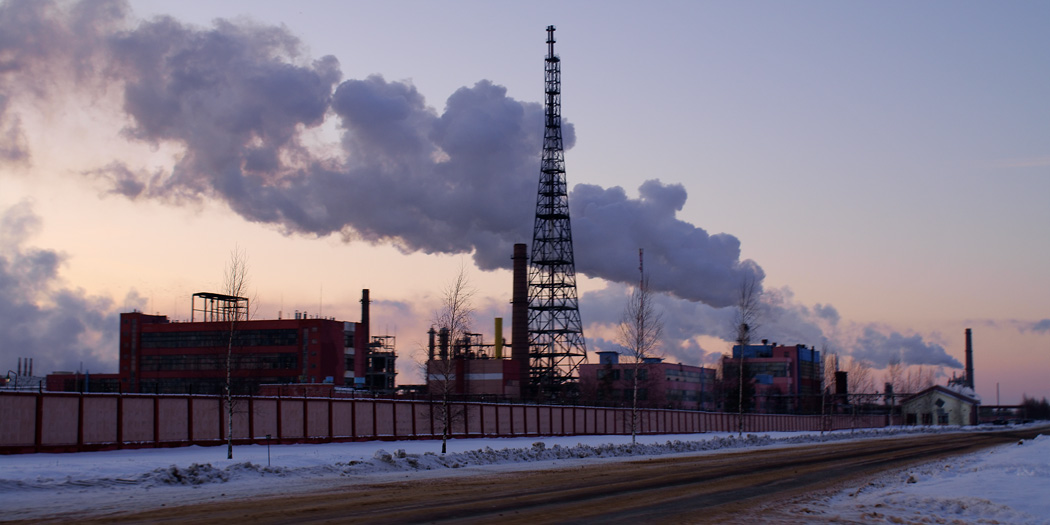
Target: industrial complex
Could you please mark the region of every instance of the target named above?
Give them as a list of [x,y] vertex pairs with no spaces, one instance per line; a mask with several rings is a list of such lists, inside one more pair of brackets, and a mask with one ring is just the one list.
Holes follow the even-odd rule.
[[[428,333],[423,384],[410,388],[396,383],[397,355],[394,336],[371,334],[369,289],[362,290],[360,320],[348,321],[296,312],[292,318],[252,319],[247,298],[203,291],[193,295],[189,323],[135,311],[119,315],[119,371],[107,374],[56,372],[46,378],[46,390],[140,394],[256,395],[298,385],[300,395],[321,384],[329,395],[416,396],[444,399],[623,406],[631,399],[648,408],[709,411],[726,410],[725,391],[742,387],[735,378],[744,376],[753,387],[748,412],[812,414],[823,413],[830,385],[825,385],[822,352],[804,344],[781,345],[764,340],[758,345],[737,345],[719,364],[719,369],[665,362],[653,356],[622,362],[619,352],[598,352],[598,363],[589,362],[578,303],[561,125],[560,57],[554,53],[554,26],[548,26],[545,65],[545,130],[531,250],[524,242],[513,246],[512,307],[507,341],[502,317],[494,320],[494,341],[488,342],[464,325],[433,326]],[[968,329],[966,376],[955,385],[973,389],[972,351]],[[942,411],[931,410],[910,416],[917,421],[949,421]]]

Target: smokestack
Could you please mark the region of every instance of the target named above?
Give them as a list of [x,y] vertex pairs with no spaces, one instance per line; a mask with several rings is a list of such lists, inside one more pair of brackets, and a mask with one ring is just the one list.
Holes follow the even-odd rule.
[[502,359],[503,343],[503,319],[500,317],[496,317],[494,323],[495,338],[494,347],[494,359]]
[[521,393],[524,397],[529,380],[529,364],[528,309],[527,246],[523,243],[518,243],[514,245],[513,259],[512,320],[511,358],[519,362],[520,368],[520,377]]
[[367,373],[367,361],[369,350],[370,335],[369,306],[369,289],[363,289],[361,302],[362,306],[361,320],[355,332],[355,348],[354,375],[356,384],[364,384],[364,379]]
[[433,361],[435,358],[436,336],[437,332],[432,325],[428,333],[429,338],[428,341],[428,360]]
[[965,379],[967,386],[971,389],[975,390],[974,384],[973,371],[972,339],[972,332],[970,328],[965,329]]

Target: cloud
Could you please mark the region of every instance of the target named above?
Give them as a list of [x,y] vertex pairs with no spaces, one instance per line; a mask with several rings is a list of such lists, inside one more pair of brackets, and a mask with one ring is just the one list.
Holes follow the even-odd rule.
[[[113,372],[117,366],[119,315],[111,299],[87,295],[84,291],[64,286],[59,276],[59,270],[66,258],[57,251],[28,247],[24,243],[41,228],[41,222],[29,203],[23,202],[4,210],[0,216],[0,283],[0,328],[0,360],[11,367],[18,357],[33,357],[36,375],[56,370],[85,370],[99,372]],[[144,301],[130,293],[126,307],[140,307]]]
[[[486,79],[452,93],[440,113],[408,82],[387,81],[381,76],[344,80],[336,57],[307,58],[298,39],[285,28],[219,20],[206,28],[192,27],[167,16],[137,22],[123,3],[110,1],[62,4],[19,1],[5,4],[0,20],[5,67],[0,70],[0,97],[8,97],[58,78],[76,77],[79,89],[122,93],[123,139],[148,145],[173,147],[179,153],[170,168],[145,170],[120,159],[82,171],[105,182],[108,193],[135,199],[158,199],[175,205],[207,199],[221,201],[248,221],[271,225],[287,233],[320,236],[339,234],[344,240],[393,245],[405,252],[472,254],[479,269],[509,268],[513,244],[531,240],[544,125],[542,105],[509,98],[504,88]],[[683,186],[651,180],[641,185],[638,198],[629,198],[622,189],[578,184],[570,195],[578,273],[618,282],[633,282],[637,248],[646,248],[655,289],[715,306],[731,305],[734,286],[747,276],[764,277],[756,262],[740,259],[740,241],[729,233],[711,234],[676,217],[688,199]],[[309,148],[303,135],[332,119],[338,124],[341,152],[323,155]],[[0,106],[0,132],[20,137],[19,114],[5,103]],[[27,158],[29,145],[11,140],[7,158]],[[575,143],[574,125],[564,120],[562,132],[566,149]],[[69,95],[59,90],[37,92],[40,100]]]
[[1030,328],[1031,332],[1032,331],[1044,333],[1050,332],[1050,319],[1044,319],[1035,323],[1034,322]]
[[917,335],[906,336],[896,332],[885,333],[874,326],[870,325],[863,328],[863,333],[857,340],[851,354],[856,358],[870,361],[878,368],[882,368],[898,359],[903,365],[922,365],[945,366],[955,368],[964,367],[958,360],[948,354],[943,347],[937,344],[925,342],[921,336]]

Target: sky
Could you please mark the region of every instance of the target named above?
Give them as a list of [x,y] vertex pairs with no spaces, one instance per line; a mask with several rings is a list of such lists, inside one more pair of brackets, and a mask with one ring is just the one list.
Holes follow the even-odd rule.
[[962,371],[965,328],[973,329],[976,392],[989,404],[1050,396],[1050,279],[1042,263],[1050,258],[1045,229],[1050,222],[1050,38],[1044,30],[1050,6],[1030,1],[993,6],[977,2],[880,3],[536,2],[513,4],[482,2],[88,2],[4,1],[0,14],[0,367],[13,370],[19,357],[32,357],[36,373],[58,370],[116,371],[118,312],[134,309],[188,320],[191,293],[220,290],[224,266],[236,250],[248,256],[256,319],[299,312],[359,321],[361,289],[371,290],[373,332],[397,336],[400,384],[420,381],[418,362],[444,288],[463,268],[477,291],[475,325],[491,341],[493,316],[509,319],[511,246],[530,242],[542,137],[543,68],[547,25],[557,26],[555,51],[562,59],[562,109],[581,314],[589,351],[615,348],[615,328],[636,275],[640,247],[665,323],[663,353],[668,360],[710,367],[730,346],[733,294],[744,275],[761,276],[766,310],[755,338],[810,346],[871,363],[877,376],[892,361],[936,371],[939,383]]

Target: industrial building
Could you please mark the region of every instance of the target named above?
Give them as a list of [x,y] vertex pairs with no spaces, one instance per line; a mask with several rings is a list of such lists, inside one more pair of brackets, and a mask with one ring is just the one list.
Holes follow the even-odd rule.
[[659,358],[649,358],[640,363],[621,363],[619,352],[598,352],[599,362],[580,365],[580,388],[582,401],[606,405],[631,405],[634,394],[634,375],[638,375],[638,406],[649,408],[665,408],[695,410],[715,410],[715,396],[716,374],[714,369],[666,362]]
[[961,387],[950,387],[935,385],[906,398],[901,401],[901,410],[907,425],[975,425],[978,421],[978,409],[980,402],[969,388]]
[[166,316],[131,312],[120,315],[119,370],[117,374],[56,373],[48,376],[48,389],[60,391],[119,391],[127,393],[164,393],[221,394],[225,391],[228,352],[232,394],[257,394],[263,384],[329,384],[380,393],[393,393],[396,373],[396,355],[393,336],[369,336],[368,290],[362,290],[362,322],[345,322],[298,313],[291,319],[247,320],[247,299],[206,292],[194,294],[190,322],[174,322]]
[[820,409],[823,377],[823,363],[820,352],[801,344],[786,346],[764,340],[759,345],[733,345],[731,356],[722,356],[723,381],[728,384],[736,385],[742,355],[746,374],[750,376],[754,386],[755,410],[766,413],[819,413]]
[[[425,373],[428,392],[432,395],[486,397],[521,399],[529,396],[530,374],[532,368],[530,362],[529,325],[526,244],[514,245],[512,288],[512,340],[509,344],[504,340],[502,317],[495,320],[495,342],[486,345],[478,333],[466,333],[455,338],[447,327],[436,329],[432,327],[428,333],[428,350]],[[506,351],[509,347],[510,356]]]

